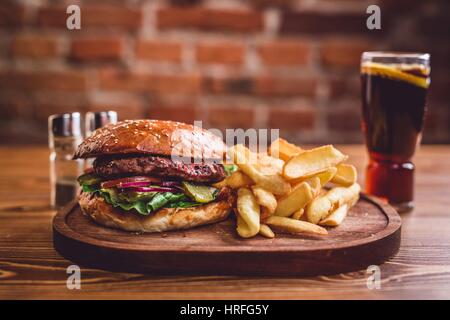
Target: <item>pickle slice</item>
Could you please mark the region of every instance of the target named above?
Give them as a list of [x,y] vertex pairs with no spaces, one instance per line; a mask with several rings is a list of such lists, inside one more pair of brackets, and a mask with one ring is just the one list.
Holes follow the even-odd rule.
[[197,185],[186,182],[182,183],[183,188],[188,196],[197,202],[202,203],[206,203],[210,202],[214,200],[214,194],[216,189],[214,188],[202,185]]
[[84,174],[78,177],[78,179],[77,179],[80,185],[94,185],[100,183],[101,181],[100,177],[90,173],[86,173],[88,174]]
[[156,192],[121,192],[117,194],[117,197],[120,201],[127,202],[131,203],[139,201],[148,201],[152,199],[155,196]]

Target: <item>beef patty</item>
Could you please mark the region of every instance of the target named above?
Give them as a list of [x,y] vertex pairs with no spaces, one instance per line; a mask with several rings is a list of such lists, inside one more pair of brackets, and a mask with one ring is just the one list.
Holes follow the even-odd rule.
[[197,182],[215,182],[223,180],[226,175],[223,165],[218,163],[208,162],[199,164],[186,162],[181,160],[171,160],[170,158],[147,155],[134,155],[136,156],[118,157],[99,157],[95,160],[93,165],[95,173],[104,178],[111,178],[121,176],[144,175],[188,181]]

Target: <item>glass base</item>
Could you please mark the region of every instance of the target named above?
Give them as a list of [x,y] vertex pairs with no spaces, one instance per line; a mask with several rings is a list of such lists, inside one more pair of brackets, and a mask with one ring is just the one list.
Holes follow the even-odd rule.
[[369,163],[366,170],[366,192],[369,194],[374,195],[387,200],[393,207],[397,208],[398,212],[404,212],[409,210],[413,207],[414,181],[414,165],[410,162],[395,162],[391,161],[370,159]]
[[395,208],[398,213],[404,213],[412,211],[414,208],[414,202],[412,201],[408,202],[398,203],[389,203],[391,206]]

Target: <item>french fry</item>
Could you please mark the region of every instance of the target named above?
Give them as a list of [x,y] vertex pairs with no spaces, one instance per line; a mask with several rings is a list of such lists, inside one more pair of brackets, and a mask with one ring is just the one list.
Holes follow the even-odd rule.
[[270,155],[273,157],[281,159],[285,161],[288,161],[291,157],[304,151],[303,149],[295,145],[290,143],[283,139],[279,138],[278,139],[271,143],[269,150]]
[[331,189],[327,192],[326,197],[330,200],[333,205],[334,209],[347,203],[354,201],[354,198],[359,197],[360,188],[359,184],[355,183],[349,187],[336,187]]
[[270,238],[274,238],[275,236],[275,235],[268,225],[264,224],[261,224],[260,227],[259,234],[265,237]]
[[303,216],[304,212],[304,208],[301,209],[293,213],[291,217],[293,219],[298,220]]
[[246,175],[241,171],[236,171],[231,174],[231,175],[227,177],[223,180],[217,183],[213,184],[214,187],[219,188],[223,187],[228,186],[233,189],[238,189],[243,187],[247,187],[253,184],[254,184],[253,180]]
[[[236,229],[239,235],[240,236],[244,238],[249,238],[254,236],[254,232],[248,224],[244,221],[242,217],[238,215],[237,218],[237,229]],[[257,234],[259,232],[258,230]]]
[[278,204],[275,211],[275,215],[285,217],[289,216],[295,212],[305,207],[307,203],[313,199],[313,193],[310,186],[307,182],[303,182],[294,188],[290,193],[283,197],[278,200]]
[[284,195],[290,192],[291,188],[290,184],[285,181],[280,175],[267,176],[261,175],[254,175],[254,179],[257,185],[258,185],[266,189],[276,195]]
[[[253,152],[241,144],[228,148],[228,155],[232,162],[237,165],[239,169],[222,181],[213,185],[217,188],[227,186],[238,190],[238,197],[235,212],[237,216],[237,232],[241,237],[248,238],[258,234],[272,239],[275,235],[271,228],[273,227],[293,233],[305,233],[323,235],[328,233],[326,229],[320,226],[336,226],[342,223],[351,207],[356,204],[359,198],[360,186],[356,183],[357,175],[354,166],[342,163],[349,158],[331,145],[327,145],[309,150],[305,150],[282,139],[278,139],[271,144],[268,153],[257,153]],[[323,188],[329,182],[339,185],[329,190]]]
[[[305,182],[306,182],[310,185],[312,193],[313,193],[313,198],[318,196],[321,190],[322,185],[321,184],[319,177],[315,176],[305,180]],[[295,190],[295,185],[294,188]]]
[[244,188],[240,188],[238,191],[237,208],[238,212],[238,216],[237,231],[239,235],[245,238],[251,237],[255,235],[259,232],[260,226],[260,208],[253,194],[250,189]]
[[271,216],[266,220],[266,224],[273,226],[292,233],[305,233],[321,235],[327,235],[328,233],[326,229],[311,223],[284,217],[275,216]]
[[246,186],[250,186],[253,182],[251,178],[250,178],[242,172],[240,171],[236,171],[229,177],[227,182],[230,187],[236,189]]
[[347,188],[343,187],[337,187],[330,190],[323,195],[316,198],[307,205],[306,210],[306,216],[308,221],[312,223],[316,224],[327,217],[332,211],[345,204],[354,204],[359,196],[360,186],[356,183]]
[[269,175],[282,174],[282,172],[284,165],[284,161],[280,159],[272,157],[266,153],[258,153],[257,156],[257,161],[254,165],[261,173],[265,175]]
[[259,205],[268,209],[269,215],[273,214],[274,213],[277,206],[277,201],[274,195],[266,190],[258,186],[252,186],[252,190],[255,197]]
[[253,156],[248,149],[241,145],[236,145],[228,149],[231,159],[233,159],[237,166],[247,175],[258,185],[270,192],[276,195],[283,195],[289,192],[291,188],[289,183],[284,180],[279,174],[269,175],[265,175],[260,172],[253,164],[251,164]]
[[321,220],[327,216],[331,210],[332,210],[333,206],[330,200],[326,196],[320,196],[316,198],[307,205],[305,210],[306,214],[307,221],[311,223],[316,224]]
[[219,189],[223,187],[227,186],[226,181],[227,178],[224,179],[218,182],[212,184],[212,186]]
[[320,225],[325,226],[329,226],[334,227],[339,225],[342,223],[348,212],[349,207],[346,203],[336,209],[327,217],[319,222]]
[[327,183],[332,180],[332,179],[335,175],[337,171],[337,168],[335,167],[330,167],[325,170],[321,172],[314,176],[314,177],[318,177],[320,180],[321,185],[322,187]]
[[357,173],[356,168],[352,165],[346,164],[342,164],[342,163],[337,166],[337,172],[331,180],[334,183],[343,186],[348,187],[352,185],[356,182],[357,178]]
[[331,145],[328,145],[305,151],[292,157],[289,161],[287,161],[283,169],[283,176],[289,180],[301,178],[307,178],[313,176],[339,164],[347,159],[347,156],[342,153]]
[[329,167],[323,171],[311,176],[312,177],[305,178],[301,178],[290,180],[288,181],[292,184],[296,184],[299,183],[303,181],[306,181],[312,178],[316,177],[320,179],[320,183],[322,187],[326,185],[326,183],[330,182],[336,173],[338,168],[334,167]]

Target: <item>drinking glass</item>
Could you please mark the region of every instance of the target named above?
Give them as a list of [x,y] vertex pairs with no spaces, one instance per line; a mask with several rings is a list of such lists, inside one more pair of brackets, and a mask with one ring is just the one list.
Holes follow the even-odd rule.
[[407,211],[413,209],[414,173],[414,165],[412,161],[416,146],[420,143],[426,109],[425,105],[427,92],[430,82],[430,55],[426,53],[365,52],[364,51],[361,61],[362,107],[362,127],[369,155],[369,163],[366,170],[366,191],[370,194],[384,198],[400,212]]

